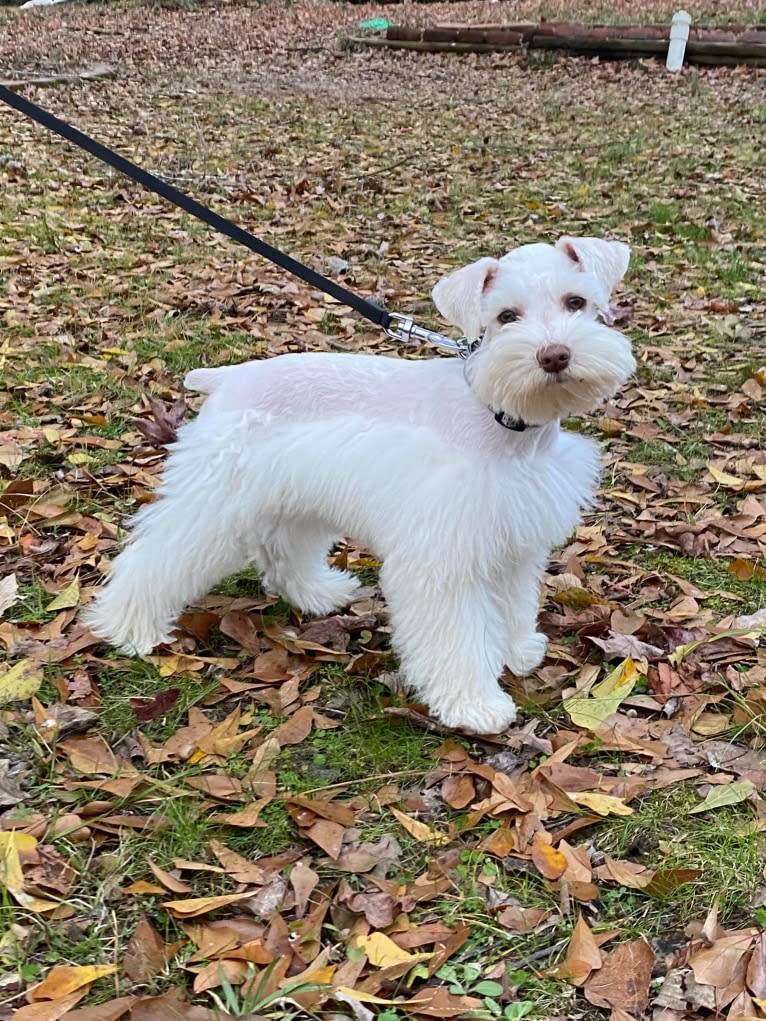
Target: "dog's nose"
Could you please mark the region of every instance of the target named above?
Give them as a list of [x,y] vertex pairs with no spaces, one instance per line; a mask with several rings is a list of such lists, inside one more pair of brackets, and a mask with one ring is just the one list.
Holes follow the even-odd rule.
[[553,374],[559,373],[563,371],[568,367],[570,360],[570,351],[565,345],[559,344],[550,344],[538,350],[536,357],[539,364],[544,371]]

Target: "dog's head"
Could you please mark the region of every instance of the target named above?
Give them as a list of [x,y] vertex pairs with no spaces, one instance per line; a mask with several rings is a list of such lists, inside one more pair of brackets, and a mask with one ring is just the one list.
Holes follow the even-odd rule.
[[636,368],[629,343],[623,335],[599,320],[598,315],[607,312],[610,294],[627,270],[630,248],[624,243],[593,238],[561,237],[556,245],[530,244],[516,249],[500,259],[484,258],[453,273],[438,282],[433,291],[433,300],[444,317],[462,330],[469,343],[483,338],[466,363],[466,378],[478,397],[492,409],[537,425],[556,418],[588,412],[614,394]]

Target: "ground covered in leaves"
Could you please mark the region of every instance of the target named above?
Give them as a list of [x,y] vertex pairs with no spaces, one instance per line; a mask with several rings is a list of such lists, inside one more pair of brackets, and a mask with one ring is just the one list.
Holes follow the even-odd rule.
[[[335,552],[368,586],[348,614],[312,621],[264,595],[252,573],[232,579],[184,615],[176,643],[143,660],[123,658],[94,640],[76,621],[115,554],[125,517],[152,496],[175,425],[187,414],[180,385],[185,369],[314,348],[402,354],[372,327],[38,129],[0,109],[0,611],[0,1017],[34,1021],[228,1017],[642,1018],[766,1017],[766,886],[764,882],[766,653],[766,512],[764,279],[766,74],[750,69],[689,70],[670,79],[659,64],[497,56],[459,58],[360,51],[343,44],[363,20],[393,9],[303,3],[246,8],[68,7],[41,13],[0,11],[0,74],[16,80],[110,64],[113,77],[26,93],[296,256],[429,325],[439,326],[427,296],[437,277],[474,257],[570,232],[622,237],[635,253],[618,308],[640,363],[634,382],[598,416],[569,425],[599,436],[606,457],[600,505],[551,562],[540,612],[551,653],[533,679],[506,678],[524,710],[520,727],[488,741],[443,732],[387,686],[393,667],[375,560],[351,544]],[[396,8],[397,21],[538,18],[537,5],[459,4]],[[722,21],[720,9],[693,2],[692,15]],[[549,4],[548,15],[582,16],[576,4]],[[726,16],[747,22],[755,9],[739,3]],[[671,6],[656,4],[640,17],[665,18]]]

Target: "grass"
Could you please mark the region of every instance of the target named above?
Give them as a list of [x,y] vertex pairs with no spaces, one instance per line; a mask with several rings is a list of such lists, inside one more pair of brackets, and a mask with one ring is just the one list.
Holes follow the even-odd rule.
[[[541,51],[522,68],[506,61],[491,103],[474,104],[486,90],[488,62],[396,60],[408,99],[267,92],[257,98],[213,87],[167,96],[153,79],[113,82],[113,108],[79,110],[84,124],[222,211],[319,268],[332,253],[348,260],[354,290],[384,296],[391,307],[417,309],[422,324],[443,328],[426,297],[436,279],[459,263],[525,243],[578,232],[624,237],[633,243],[630,334],[640,355],[635,394],[618,408],[625,433],[606,437],[592,424],[608,456],[607,489],[630,491],[637,465],[661,487],[640,506],[645,512],[694,490],[712,459],[751,448],[720,446],[711,435],[764,436],[764,412],[741,388],[762,369],[760,271],[764,259],[760,132],[765,117],[761,79],[747,73],[693,71],[669,83],[654,67],[604,68]],[[0,490],[12,479],[65,488],[68,510],[120,524],[155,479],[133,425],[145,393],[172,402],[188,369],[303,348],[381,349],[375,330],[327,312],[324,300],[180,214],[166,212],[142,192],[14,123],[0,150],[20,149],[29,176],[2,180],[0,309],[7,349],[1,346],[0,431],[37,430],[18,469],[2,469]],[[357,805],[353,840],[373,843],[394,835],[402,853],[381,878],[405,887],[435,865],[441,851],[407,834],[375,796],[395,784],[408,813],[442,832],[466,819],[425,784],[444,739],[382,712],[393,696],[371,676],[350,677],[344,663],[321,666],[300,688],[319,691],[311,705],[341,724],[283,749],[272,765],[280,793],[260,814],[265,827],[227,827],[213,818],[225,809],[184,782],[209,770],[197,763],[142,765],[147,786],[135,795],[111,798],[110,813],[164,817],[165,825],[90,847],[67,834],[48,841],[77,874],[67,899],[77,910],[71,925],[36,917],[18,969],[27,984],[55,965],[120,961],[142,911],[148,913],[167,941],[182,937],[182,928],[162,904],[176,895],[125,896],[128,882],[153,879],[147,858],[170,870],[178,858],[215,865],[210,840],[220,840],[249,859],[298,851],[326,884],[342,878],[356,890],[368,890],[365,876],[341,873],[306,840],[291,813],[290,796],[302,793]],[[598,903],[560,913],[560,890],[522,859],[492,857],[479,847],[499,823],[487,818],[452,842],[451,886],[439,898],[409,910],[412,925],[438,920],[471,928],[471,937],[439,973],[441,982],[472,996],[489,970],[503,966],[527,1017],[596,1016],[573,989],[551,978],[548,969],[563,959],[578,909],[597,927],[679,946],[686,923],[705,914],[717,896],[724,925],[764,923],[750,903],[762,880],[763,839],[750,804],[689,816],[700,794],[687,783],[633,801],[633,815],[608,818],[573,839],[594,853],[657,867],[700,871],[661,899],[603,882]],[[97,649],[46,662],[39,698],[49,706],[78,670],[87,672],[99,690],[97,733],[112,747],[142,739],[159,746],[185,725],[192,706],[219,722],[237,705],[268,735],[285,720],[248,694],[213,704],[224,670],[217,664],[165,677],[155,664]],[[616,577],[609,559],[633,564],[636,591],[618,593],[619,607],[667,611],[685,580],[702,590],[697,602],[716,617],[757,612],[766,605],[766,582],[732,576],[725,548],[695,558],[641,536],[633,519],[609,503],[602,520],[609,545],[602,564],[586,566],[586,582],[602,575],[607,596]],[[57,620],[50,595],[78,571],[83,585],[97,584],[111,549],[74,557],[84,532],[29,524],[24,507],[6,515],[15,536],[33,527],[59,545],[47,558],[18,555],[20,594],[9,623],[22,637],[0,630],[9,663],[16,662],[38,627]],[[26,719],[12,717],[0,737],[0,757],[23,765],[24,809],[56,818],[108,798],[103,790],[63,790],[61,779],[73,775],[63,748],[47,749]],[[522,935],[503,928],[497,915],[504,902],[551,912],[551,927]],[[178,687],[178,702],[151,723],[138,723],[129,700]],[[217,596],[258,600],[264,594],[252,569],[222,582]],[[625,753],[599,751],[596,742],[583,761],[613,777],[636,766]],[[183,873],[198,897],[232,892],[228,876]],[[214,770],[241,779],[249,774],[252,748],[244,748],[215,764]],[[538,733],[553,736],[569,725],[557,702],[539,711]],[[0,932],[30,920],[0,886]],[[261,610],[265,627],[300,623],[292,608],[280,602]],[[704,499],[732,519],[743,494],[707,489]],[[240,650],[214,627],[205,656],[230,659]],[[173,963],[141,990],[158,993],[187,979]],[[123,135],[120,104],[151,125],[150,135]],[[123,977],[95,986],[88,1005],[123,991]],[[762,726],[757,717],[721,738],[750,741]],[[557,648],[579,656],[579,634],[573,624]],[[746,701],[727,678],[730,694],[714,708],[725,712]],[[120,442],[117,451],[86,444],[84,434]],[[219,992],[231,1013],[258,1007]],[[462,739],[478,762],[496,749]],[[339,56],[344,75],[361,64],[356,54]],[[342,960],[345,938],[335,934],[330,961]],[[247,679],[255,654],[246,653],[235,673]],[[366,565],[359,579],[375,586],[378,569]],[[288,1008],[270,1004],[265,1016],[283,1019]],[[406,1015],[388,1007],[377,1015],[383,1021]],[[732,312],[717,312],[711,300],[732,302]],[[693,504],[670,520],[695,519]],[[454,76],[446,93],[436,72]],[[648,438],[637,426],[658,426]]]

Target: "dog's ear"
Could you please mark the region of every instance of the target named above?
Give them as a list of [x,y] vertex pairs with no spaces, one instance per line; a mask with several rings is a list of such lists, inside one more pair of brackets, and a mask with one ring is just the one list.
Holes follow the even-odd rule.
[[438,282],[433,289],[432,296],[435,305],[447,321],[460,328],[469,342],[475,341],[479,336],[483,325],[481,321],[481,305],[483,296],[491,286],[498,271],[499,263],[497,259],[485,257],[452,273]]
[[597,238],[587,237],[579,238],[563,236],[556,243],[556,248],[564,253],[578,268],[595,276],[603,286],[606,302],[617,283],[623,278],[628,267],[630,256],[630,249],[627,244],[617,241],[607,241]]

